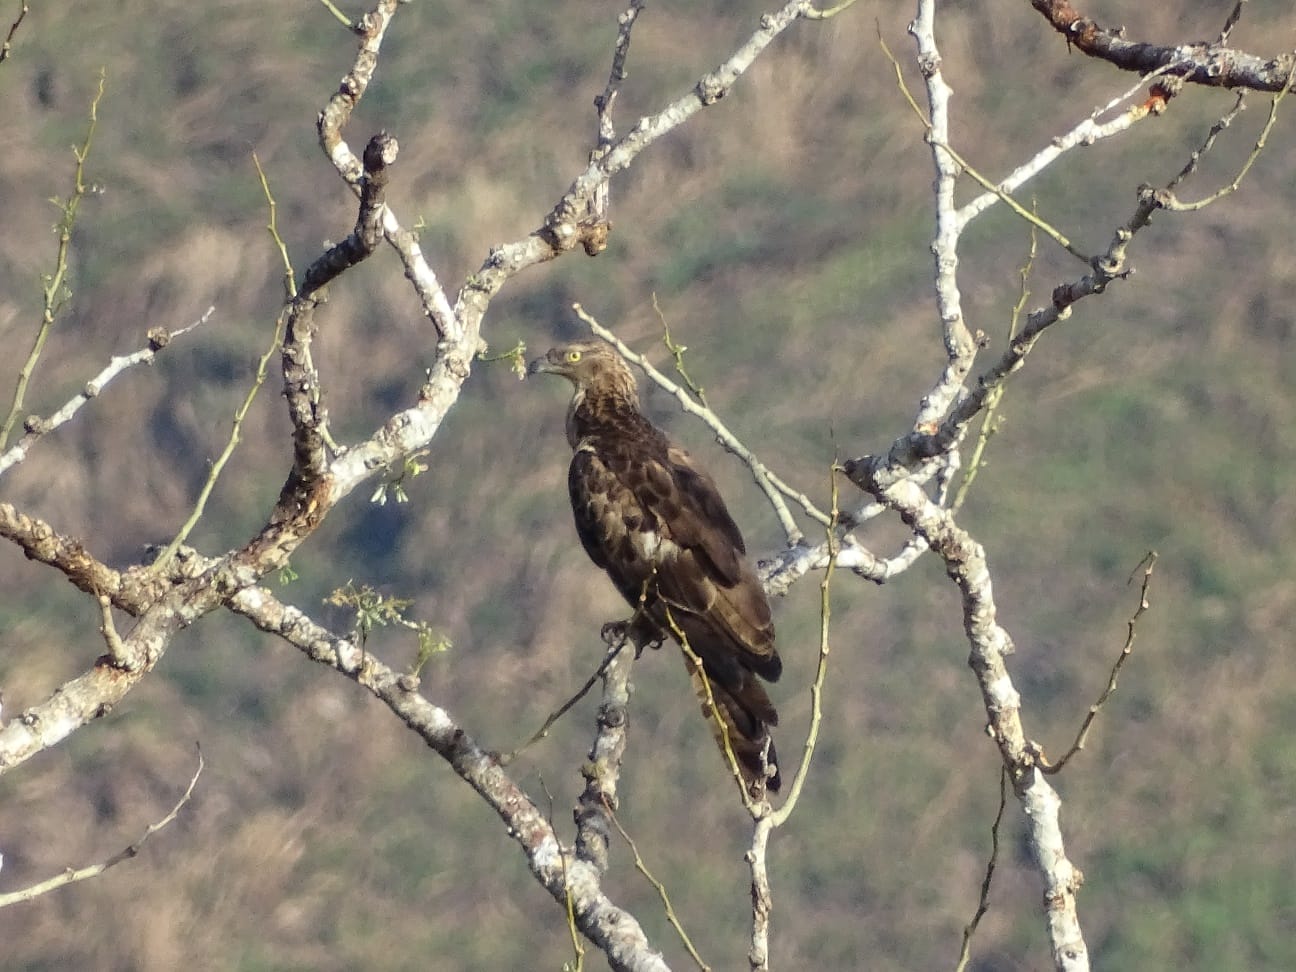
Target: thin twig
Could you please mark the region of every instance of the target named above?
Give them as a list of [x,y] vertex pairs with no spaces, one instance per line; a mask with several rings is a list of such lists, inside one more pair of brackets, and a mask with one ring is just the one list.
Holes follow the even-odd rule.
[[350,20],[345,13],[338,8],[331,0],[320,0],[323,6],[344,26],[350,31],[354,33],[356,30],[356,24]]
[[225,466],[240,443],[243,423],[260,389],[269,376],[269,365],[279,348],[283,334],[284,318],[282,314],[277,320],[271,344],[258,360],[258,367],[247,393],[235,412],[229,436],[220,454],[213,463],[190,514],[176,535],[154,562],[160,565],[167,564],[180,546],[184,544],[204,514],[206,505]]
[[839,543],[836,524],[839,508],[837,476],[840,468],[835,461],[830,470],[831,520],[825,531],[828,559],[820,586],[820,622],[819,655],[815,676],[811,686],[811,716],[801,760],[793,776],[783,803],[778,809],[768,813],[753,814],[754,820],[752,843],[745,855],[751,873],[752,930],[748,959],[752,972],[767,972],[769,952],[769,927],[772,910],[772,898],[767,866],[767,846],[772,831],[786,822],[797,806],[807,778],[822,724],[823,694],[830,652],[831,602],[831,585],[835,573]]
[[514,750],[498,757],[501,765],[506,765],[532,745],[546,737],[552,726],[588,693],[596,682],[603,676],[630,639],[630,633],[644,616],[651,584],[651,578],[642,585],[638,602],[632,615],[627,621],[619,623],[620,631],[615,641],[609,644],[608,650],[599,666],[575,694],[549,715],[538,731],[526,742]]
[[[621,86],[628,76],[625,65],[628,57],[633,28],[647,0],[630,0],[629,7],[618,16],[618,28],[608,80],[603,91],[594,98],[598,136],[596,145],[589,155],[590,166],[596,166],[612,149],[617,135],[611,114]],[[612,225],[610,219],[610,178],[604,176],[592,190],[585,201],[585,210],[578,221],[578,230],[584,250],[590,256],[595,256],[606,248]]]
[[991,850],[981,888],[977,909],[969,923],[964,927],[960,955],[954,972],[964,972],[970,959],[971,943],[980,921],[988,911],[989,895],[1000,849],[1000,830],[1007,803],[1008,781],[1007,769],[1001,765],[999,777],[999,802],[997,812],[991,828]]
[[[1103,124],[1098,121],[1099,117],[1111,111],[1145,88],[1150,81],[1171,73],[1177,65],[1169,64],[1143,76],[1133,85],[1101,107],[1065,134],[1052,140],[1051,144],[1016,169],[996,185],[989,185],[959,158],[946,143],[932,142],[945,150],[989,191],[958,209],[959,221],[964,227],[999,199],[1016,205],[1004,195],[1019,188],[1066,152],[1077,147],[1085,147],[1128,130],[1133,123],[1156,113],[1157,99],[1150,99],[1132,106],[1120,115]],[[932,122],[908,88],[900,64],[886,43],[879,24],[878,29],[879,45],[892,64],[899,90],[928,133],[932,133]]]
[[[269,376],[269,366],[280,347],[284,332],[287,309],[277,318],[271,342],[260,358],[250,386],[234,415],[230,432],[220,454],[212,464],[190,514],[175,536],[154,562],[163,570],[180,546],[184,544],[204,514],[206,505],[224,468],[240,443],[243,424],[261,388]],[[259,160],[254,153],[253,159],[268,206],[268,223],[266,228],[279,251],[285,270],[285,287],[288,303],[296,296],[295,273],[284,242],[277,229],[277,205]]]
[[106,75],[101,68],[96,94],[91,99],[87,129],[81,145],[72,149],[76,161],[72,193],[64,200],[54,200],[61,210],[61,217],[57,225],[58,237],[54,272],[43,276],[43,304],[42,317],[33,346],[19,372],[10,409],[0,429],[0,448],[4,447],[22,409],[29,382],[58,314],[72,294],[66,284],[69,268],[69,257],[72,237],[81,201],[92,188],[84,183],[85,164],[90,152],[98,119],[97,112],[105,91]]
[[17,18],[11,25],[3,43],[0,47],[0,62],[7,60],[11,53],[13,40],[21,24],[29,11],[28,3],[24,0],[20,0],[20,10]]
[[108,649],[108,655],[118,667],[126,668],[130,663],[130,654],[126,649],[116,628],[112,614],[112,607],[111,600],[106,594],[102,594],[96,599],[100,608],[101,622],[100,632]]
[[[998,430],[997,411],[1006,387],[1002,382],[994,387],[987,397],[985,409],[977,439],[963,477],[950,508],[956,514],[962,507],[974,481],[985,462],[985,453],[990,440]],[[1006,343],[1011,346],[1027,302],[1030,296],[1029,277],[1037,252],[1037,236],[1032,226],[1028,256],[1020,271],[1020,285],[1019,294],[1010,314]]]
[[1236,4],[1226,20],[1219,36],[1218,43],[1221,47],[1226,44],[1234,28],[1241,19],[1243,7],[1248,0],[1237,0]]
[[172,340],[189,332],[207,322],[214,312],[215,307],[209,307],[202,317],[185,327],[174,331],[158,328],[149,332],[149,342],[147,346],[131,354],[113,357],[105,368],[85,383],[84,389],[47,418],[32,417],[27,420],[25,435],[0,456],[0,475],[24,459],[36,441],[70,421],[83,406],[102,392],[105,387],[121,373],[135,365],[151,363],[157,353],[169,345]]
[[[574,963],[563,963],[564,972],[582,972],[585,951],[576,922],[575,909],[572,895],[570,877],[567,864],[568,850],[560,845],[558,849],[563,883],[567,924],[575,958]],[[558,832],[553,817],[553,797],[542,777],[538,781],[547,800],[547,821],[552,832]]]
[[62,874],[21,890],[0,895],[0,908],[39,897],[64,886],[98,876],[113,866],[136,856],[150,837],[170,824],[190,799],[205,765],[200,746],[197,750],[198,762],[197,767],[183,794],[168,814],[148,827],[144,834],[135,842],[101,863],[77,869],[69,869]]
[[959,167],[983,188],[994,195],[1020,217],[1055,241],[1069,253],[1086,264],[1091,263],[1091,257],[1076,249],[1060,231],[1020,204],[1006,191],[976,170],[946,142],[935,140],[930,121],[909,90],[898,61],[882,37],[879,27],[879,43],[885,55],[891,60],[901,93],[924,125],[932,144],[944,150]]
[[1250,153],[1234,179],[1211,195],[1192,203],[1185,203],[1172,196],[1169,191],[1195,167],[1198,157],[1209,149],[1215,138],[1232,120],[1242,110],[1245,92],[1240,93],[1233,109],[1213,126],[1201,150],[1195,153],[1183,172],[1167,187],[1167,191],[1160,201],[1163,208],[1176,212],[1190,212],[1199,210],[1237,191],[1264,149],[1268,138],[1277,120],[1279,106],[1290,90],[1292,84],[1296,79],[1296,63],[1294,63],[1283,89],[1272,98],[1267,119]]
[[1166,190],[1172,191],[1197,170],[1201,159],[1213,146],[1219,135],[1228,128],[1245,107],[1247,91],[1238,91],[1233,107],[1214,123],[1209,130],[1201,146],[1193,152],[1179,173],[1166,184]]
[[1155,564],[1158,556],[1156,551],[1150,551],[1136,568],[1129,580],[1131,584],[1141,567],[1143,575],[1138,606],[1127,622],[1127,635],[1121,650],[1111,670],[1107,685],[1095,703],[1091,705],[1071,747],[1058,761],[1050,763],[1040,754],[1040,769],[1047,774],[1057,774],[1072,757],[1084,749],[1088,734],[1097,716],[1116,689],[1120,672],[1132,653],[1137,623],[1150,606],[1148,594]]
[[680,375],[688,389],[697,399],[703,407],[709,408],[704,389],[695,382],[685,369],[683,359],[684,353],[688,350],[686,345],[677,342],[673,339],[667,319],[659,304],[655,291],[652,295],[653,308],[663,329],[663,343],[674,359],[676,372]]
[[993,194],[1013,212],[1032,226],[1042,232],[1078,260],[1087,265],[1092,263],[1093,258],[1074,246],[1067,237],[1049,223],[1015,200],[1009,193],[980,173],[948,144],[933,141],[950,155],[963,171],[986,190]]
[[666,607],[666,622],[678,641],[691,675],[698,679],[708,715],[717,727],[723,753],[731,773],[738,786],[745,808],[755,816],[757,805],[748,790],[732,742],[728,726],[715,699],[711,683],[701,659],[689,644],[686,634],[674,619],[670,609]]
[[626,66],[633,28],[647,0],[630,0],[628,7],[618,18],[618,34],[614,45],[613,56],[608,80],[604,90],[594,100],[599,122],[599,143],[604,149],[611,144],[615,137],[615,131],[611,117],[611,111],[621,85],[628,77]]
[[810,7],[805,10],[802,15],[805,19],[812,20],[824,20],[829,19],[841,13],[854,4],[857,0],[840,0],[842,1],[831,7],[822,9]]
[[620,822],[612,806],[604,800],[604,807],[609,818],[634,855],[635,867],[654,888],[663,906],[665,915],[669,923],[673,927],[692,959],[703,972],[710,972],[711,967],[703,960],[679,920],[664,883],[657,879],[648,868],[640,852],[636,843]]
[[539,729],[525,742],[513,750],[498,757],[500,765],[507,765],[533,745],[546,737],[553,726],[560,719],[574,706],[587,695],[594,685],[604,674],[628,641],[628,636],[623,634],[608,649],[601,663],[580,688],[557,709],[551,712]]
[[835,576],[841,546],[836,525],[839,514],[839,499],[838,476],[842,469],[835,461],[830,471],[830,521],[824,530],[827,549],[827,561],[820,583],[820,620],[818,661],[814,679],[810,687],[811,712],[809,725],[800,763],[792,778],[785,800],[773,816],[775,826],[780,826],[788,819],[795,808],[805,785],[822,725],[823,695],[830,651],[831,599],[831,586]]
[[285,283],[285,295],[288,300],[297,295],[294,267],[291,262],[286,243],[278,231],[277,216],[277,202],[270,187],[267,176],[256,153],[252,152],[252,158],[267,205],[268,220],[266,228],[279,252],[284,269]]

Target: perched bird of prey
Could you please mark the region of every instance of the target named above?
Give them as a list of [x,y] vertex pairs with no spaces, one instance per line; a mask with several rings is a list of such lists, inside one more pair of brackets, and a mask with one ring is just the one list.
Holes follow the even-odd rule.
[[[585,549],[636,612],[627,633],[638,649],[669,637],[685,642],[700,660],[748,791],[778,790],[781,782],[769,730],[779,717],[758,677],[775,682],[781,673],[768,601],[746,554],[744,541],[709,474],[640,412],[635,378],[624,361],[608,345],[587,341],[554,348],[530,365],[529,372],[562,375],[575,388],[566,419],[566,435],[574,453],[567,478],[577,531]],[[692,663],[688,664],[706,712],[706,692]]]

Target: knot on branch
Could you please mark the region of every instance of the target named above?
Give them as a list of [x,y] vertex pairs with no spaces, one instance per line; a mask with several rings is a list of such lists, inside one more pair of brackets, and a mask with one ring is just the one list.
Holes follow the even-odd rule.
[[366,175],[371,179],[385,175],[385,168],[394,163],[399,151],[399,147],[397,139],[385,131],[381,131],[370,139],[363,153],[363,163]]
[[595,257],[606,249],[612,226],[610,222],[600,221],[588,225],[582,224],[580,228],[579,238],[586,254],[591,257]]
[[569,220],[561,218],[547,219],[542,231],[543,235],[549,240],[552,246],[563,251],[570,250],[576,241],[577,231]]
[[703,106],[711,106],[723,98],[727,92],[727,88],[721,80],[714,75],[707,75],[700,80],[695,89],[699,100]]
[[627,713],[624,704],[612,702],[604,702],[599,708],[597,717],[600,728],[606,729],[617,728],[627,724]]

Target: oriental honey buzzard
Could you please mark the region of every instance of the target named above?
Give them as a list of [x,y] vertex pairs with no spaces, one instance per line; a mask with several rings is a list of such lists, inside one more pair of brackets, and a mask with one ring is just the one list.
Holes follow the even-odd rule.
[[[635,379],[624,360],[605,344],[586,342],[557,347],[530,364],[529,372],[563,375],[575,388],[566,419],[566,436],[574,452],[567,481],[578,534],[589,557],[606,573],[637,615],[628,633],[638,649],[669,637],[685,641],[701,662],[747,789],[755,795],[764,787],[777,791],[781,783],[775,751],[767,729],[777,724],[778,715],[758,677],[772,682],[779,678],[783,666],[775,647],[769,603],[746,554],[744,540],[709,474],[640,412]],[[706,693],[691,662],[689,666],[706,710]]]

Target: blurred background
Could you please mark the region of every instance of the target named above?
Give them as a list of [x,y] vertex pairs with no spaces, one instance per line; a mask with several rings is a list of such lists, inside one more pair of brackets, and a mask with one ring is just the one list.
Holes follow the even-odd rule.
[[[1085,752],[1058,780],[1069,854],[1086,875],[1079,913],[1097,968],[1296,967],[1296,746],[1293,424],[1292,102],[1285,102],[1266,151],[1238,193],[1196,215],[1159,214],[1130,250],[1134,274],[1048,333],[1009,388],[998,433],[962,519],[987,548],[1030,736],[1060,754],[1105,682],[1139,595],[1128,579],[1149,549],[1161,555],[1133,657]],[[113,356],[140,348],[150,327],[180,328],[215,304],[213,320],[126,376],[6,477],[0,495],[122,567],[174,533],[189,511],[271,336],[284,291],[252,153],[266,169],[297,272],[353,226],[356,205],[316,146],[315,116],[353,59],[354,41],[320,4],[34,4],[0,73],[8,119],[0,165],[0,332],[7,347],[4,400],[40,321],[40,275],[54,268],[56,196],[66,196],[100,68],[108,78],[73,243],[69,300],[34,378],[25,411],[49,415]],[[0,912],[4,969],[559,969],[572,953],[563,917],[483,803],[379,703],[292,649],[217,614],[189,631],[115,712],[0,780],[1,891],[119,851],[179,798],[201,743],[208,764],[193,801],[138,857],[97,879]],[[773,469],[826,504],[831,460],[881,450],[906,428],[944,358],[931,291],[931,158],[878,35],[921,93],[906,27],[915,6],[862,1],[838,19],[791,28],[721,102],[651,149],[612,188],[614,235],[601,257],[574,254],[518,277],[492,305],[483,334],[497,353],[523,340],[533,354],[584,332],[568,310],[574,300],[663,365],[654,295],[712,405]],[[998,755],[986,737],[955,590],[930,556],[884,588],[840,577],[823,738],[802,807],[772,842],[773,968],[951,968],[980,887],[998,795]],[[409,612],[454,643],[423,670],[424,691],[490,748],[514,749],[584,680],[603,654],[598,628],[624,608],[577,544],[565,495],[564,389],[479,362],[401,505],[353,495],[298,554],[280,597],[345,630],[347,617],[321,600],[349,580],[415,601]],[[587,161],[620,4],[496,0],[401,6],[348,137],[356,150],[381,127],[401,140],[389,199],[452,294],[495,245],[530,233]],[[717,969],[746,967],[748,825],[672,650],[639,663],[621,815],[705,958]],[[998,178],[1135,81],[1072,51],[1025,2],[941,3],[938,34],[953,99],[955,147],[984,174]],[[391,253],[384,251],[334,284],[315,345],[336,437],[354,442],[415,398],[435,341]],[[1071,153],[1019,195],[1087,252],[1100,252],[1133,211],[1138,184],[1168,182],[1235,98],[1230,92],[1192,89],[1125,137]],[[0,547],[0,679],[6,719],[39,701],[102,653],[97,606],[7,545]],[[687,90],[752,32],[763,6],[660,1],[640,17],[616,114],[621,131]],[[276,367],[193,542],[211,554],[248,538],[277,497],[291,456]],[[973,947],[978,970],[1026,970],[1048,966],[1036,875],[1025,860],[1013,804],[990,908]],[[967,318],[1001,352],[1029,243],[1029,229],[1000,206],[968,232],[960,266]],[[774,605],[786,675],[776,688],[782,751],[795,754],[805,731],[819,626],[816,576]],[[660,392],[646,391],[645,408],[714,471],[757,557],[778,552],[783,536],[748,474]],[[588,698],[514,768],[566,833],[598,699]],[[1232,2],[1107,3],[1084,11],[1138,39],[1170,44],[1216,37]],[[1232,180],[1266,119],[1268,100],[1255,97],[1180,195],[1195,199]],[[689,966],[653,892],[617,847],[607,891],[636,914],[672,965]],[[1296,16],[1287,2],[1251,0],[1231,43],[1268,58],[1292,47]],[[1029,308],[1084,267],[1041,242]],[[396,668],[414,662],[413,636],[379,630],[369,646]],[[896,523],[875,521],[860,538],[885,556],[905,540]]]

